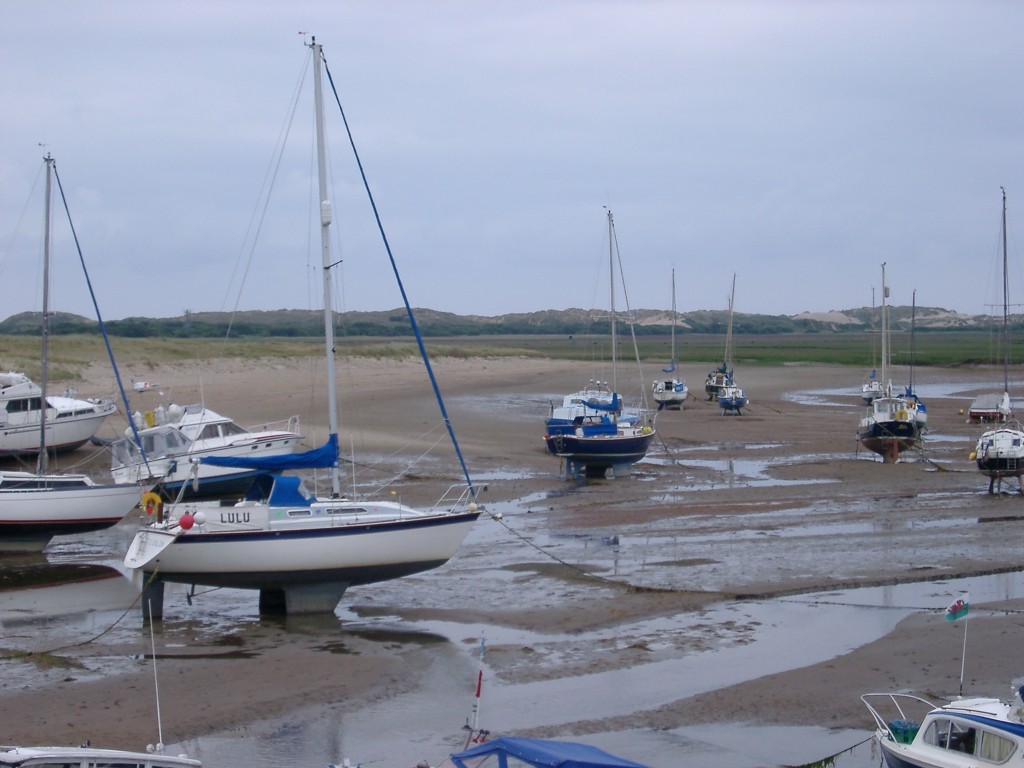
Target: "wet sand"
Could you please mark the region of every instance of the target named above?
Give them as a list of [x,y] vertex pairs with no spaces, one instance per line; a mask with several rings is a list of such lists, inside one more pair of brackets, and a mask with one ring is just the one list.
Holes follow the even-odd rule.
[[[550,402],[608,372],[547,360],[444,359],[434,362],[451,419],[486,510],[461,551],[445,568],[408,579],[349,591],[334,618],[259,620],[255,594],[239,593],[223,620],[204,623],[182,598],[171,602],[153,638],[160,663],[160,702],[180,741],[319,706],[327,718],[422,687],[439,639],[421,629],[437,622],[482,629],[490,636],[486,666],[495,686],[636,667],[757,634],[756,624],[704,623],[710,609],[723,604],[910,581],[949,583],[885,637],[830,659],[605,718],[575,719],[570,708],[537,735],[562,737],[637,728],[670,729],[692,723],[771,723],[865,729],[872,725],[858,695],[868,691],[905,690],[940,699],[957,694],[960,672],[962,625],[943,621],[940,610],[978,575],[1020,570],[1024,499],[1017,493],[992,496],[967,457],[982,427],[966,424],[962,414],[974,393],[997,388],[994,371],[918,369],[914,379],[929,411],[930,435],[923,449],[890,466],[857,447],[859,371],[819,365],[737,368],[752,401],[742,416],[725,416],[703,396],[704,367],[683,370],[692,393],[685,410],[659,413],[657,446],[628,478],[586,482],[567,480],[540,437]],[[0,743],[79,742],[134,749],[153,741],[154,703],[149,634],[134,611],[103,613],[80,639],[57,621],[3,621]],[[344,436],[363,482],[385,482],[420,458],[395,488],[406,503],[430,503],[445,486],[460,479],[420,363],[357,360],[342,374]],[[145,371],[177,403],[205,401],[249,426],[299,413],[310,445],[324,439],[321,374],[316,362],[227,361],[200,369],[194,365]],[[1011,593],[1002,601],[971,605],[971,643],[964,692],[1001,695],[1008,687],[1024,632],[1024,599]],[[138,521],[133,515],[85,552],[62,540],[49,550],[49,562],[92,557],[115,567]],[[476,638],[467,630],[452,686],[460,689],[473,674]],[[693,618],[656,636],[638,635],[638,625],[668,616]],[[111,390],[98,365],[80,391],[90,394]],[[382,618],[401,631],[384,636],[366,629]],[[548,639],[543,648],[516,640],[517,632]],[[487,725],[500,733],[501,712],[491,712]],[[118,628],[94,639],[112,614]]]

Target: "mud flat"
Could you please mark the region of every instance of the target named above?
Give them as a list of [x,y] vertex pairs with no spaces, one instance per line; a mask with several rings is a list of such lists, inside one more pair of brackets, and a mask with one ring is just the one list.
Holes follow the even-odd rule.
[[[0,663],[0,741],[100,744],[131,749],[157,740],[151,656],[156,649],[165,740],[218,756],[243,754],[245,740],[313,744],[301,754],[320,764],[348,756],[365,764],[403,765],[459,747],[476,677],[481,634],[487,639],[482,724],[494,731],[583,738],[654,766],[680,765],[679,745],[692,744],[692,728],[819,727],[841,734],[837,744],[864,735],[871,724],[858,695],[868,691],[905,689],[941,700],[958,692],[964,622],[944,622],[941,610],[962,590],[972,594],[965,693],[1003,694],[1016,674],[1024,628],[1024,591],[1020,582],[1024,500],[1018,493],[991,496],[968,456],[981,429],[961,415],[975,393],[999,388],[995,371],[918,369],[914,379],[928,407],[930,432],[923,449],[887,465],[857,447],[859,373],[848,368],[808,365],[737,369],[752,402],[742,416],[726,416],[700,396],[706,369],[683,370],[695,398],[682,410],[659,413],[656,447],[630,477],[583,483],[567,479],[542,442],[542,422],[553,400],[608,372],[544,360],[443,359],[434,363],[463,452],[487,510],[456,557],[444,568],[407,579],[349,591],[334,617],[261,620],[253,594],[227,590],[172,593],[152,643],[124,590],[119,564],[138,518],[98,535],[57,541],[41,564],[96,563],[110,567],[112,591],[71,613],[57,598],[0,603],[4,656]],[[360,488],[389,484],[408,503],[427,503],[458,477],[420,363],[358,360],[345,370],[342,414]],[[300,414],[310,445],[324,438],[316,362],[235,361],[146,371],[176,403],[197,402],[201,392],[211,406],[249,425]],[[91,384],[105,392],[99,367]],[[242,761],[273,762],[256,753]]]

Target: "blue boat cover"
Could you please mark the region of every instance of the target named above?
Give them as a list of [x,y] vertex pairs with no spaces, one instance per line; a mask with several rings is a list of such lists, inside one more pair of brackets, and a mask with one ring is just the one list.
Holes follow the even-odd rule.
[[200,458],[201,463],[216,466],[243,468],[273,472],[296,469],[330,468],[338,463],[338,436],[332,433],[324,445],[306,452],[261,457],[235,456],[218,457],[214,456]]
[[301,492],[301,477],[286,475],[276,475],[274,479],[273,487],[268,502],[269,506],[292,507],[309,507],[315,498],[304,496]]
[[597,401],[586,400],[582,403],[587,407],[597,411],[617,412],[621,408],[619,396],[617,392],[613,392],[611,403],[604,403]]
[[[457,754],[451,754],[450,759],[457,768],[473,768],[485,765],[506,768],[509,757],[515,757],[529,765],[541,768],[648,768],[643,765],[626,759],[617,757],[593,746],[578,743],[518,737],[500,737]],[[495,759],[484,762],[476,758],[490,757]]]

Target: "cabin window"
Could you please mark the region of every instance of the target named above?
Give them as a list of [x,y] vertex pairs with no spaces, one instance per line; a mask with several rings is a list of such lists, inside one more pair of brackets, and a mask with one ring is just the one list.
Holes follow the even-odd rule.
[[994,733],[986,731],[982,731],[980,735],[981,737],[980,746],[977,752],[977,756],[982,759],[996,763],[1002,763],[1009,759],[1012,755],[1016,746],[1013,741]]
[[924,742],[945,749],[948,743],[950,721],[946,719],[934,719],[925,732]]
[[214,439],[220,437],[218,425],[214,424],[208,424],[201,430],[196,439],[199,440]]
[[37,411],[42,409],[42,402],[40,397],[33,397],[31,398],[23,398],[10,400],[7,405],[7,411],[10,413]]
[[973,755],[975,751],[978,730],[976,729],[954,721],[951,726],[948,749],[967,754]]
[[287,513],[289,517],[308,517],[312,515],[311,510],[307,509],[289,509]]
[[345,507],[341,508],[330,508],[327,510],[327,514],[332,515],[349,514],[356,515],[365,514],[366,510],[364,508]]
[[242,435],[246,434],[246,430],[234,422],[226,422],[221,425],[223,436]]

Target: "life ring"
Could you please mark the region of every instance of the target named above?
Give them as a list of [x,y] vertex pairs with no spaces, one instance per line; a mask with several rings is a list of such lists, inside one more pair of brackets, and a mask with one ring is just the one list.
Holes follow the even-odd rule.
[[903,422],[908,420],[908,413],[906,409],[901,409],[897,411],[896,416],[897,421]]
[[145,510],[148,515],[152,515],[160,510],[163,504],[163,499],[156,493],[151,491],[144,494],[141,501],[141,505]]

